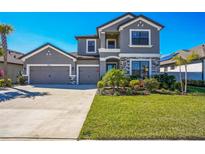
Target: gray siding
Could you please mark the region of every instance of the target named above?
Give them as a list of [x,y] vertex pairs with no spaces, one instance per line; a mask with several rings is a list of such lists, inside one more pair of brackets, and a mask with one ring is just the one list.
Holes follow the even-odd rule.
[[[128,26],[121,31],[120,32],[120,45],[121,53],[153,53],[159,53],[160,49],[159,48],[160,43],[159,36],[159,31],[154,27],[144,22],[141,23],[143,24],[139,24],[140,21],[138,21]],[[130,35],[130,29],[150,29],[151,31],[151,43],[152,47],[151,48],[145,47],[147,48],[135,47],[129,47]]]
[[[26,64],[71,64],[73,69],[72,70],[72,74],[76,73],[75,72],[75,62],[70,58],[50,48],[49,48],[45,49],[45,50],[38,53],[25,60],[24,65],[24,71],[26,68]],[[47,51],[49,50],[51,54],[52,55],[47,55]]]
[[78,42],[78,54],[81,55],[98,55],[98,48],[99,48],[100,44],[99,39],[96,39],[97,44],[96,45],[96,50],[97,52],[95,53],[86,53],[86,39],[79,39]]
[[99,60],[79,60],[78,59],[77,64],[85,64],[83,65],[90,64],[99,64]]

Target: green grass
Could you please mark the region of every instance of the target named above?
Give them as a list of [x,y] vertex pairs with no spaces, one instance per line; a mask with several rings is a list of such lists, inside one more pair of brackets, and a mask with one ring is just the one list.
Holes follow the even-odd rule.
[[[82,139],[205,139],[205,96],[202,95],[198,96],[186,95],[188,96],[172,95],[162,95],[154,94],[147,96],[102,96],[96,95],[86,120],[81,131],[79,138]],[[188,89],[194,93],[198,93],[202,94],[205,93],[205,89],[201,88],[196,88],[192,87]]]

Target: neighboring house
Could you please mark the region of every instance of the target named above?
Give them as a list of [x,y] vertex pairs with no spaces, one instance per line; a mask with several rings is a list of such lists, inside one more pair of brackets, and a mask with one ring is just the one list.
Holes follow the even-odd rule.
[[[15,83],[16,83],[18,74],[19,74],[19,72],[23,70],[23,61],[18,58],[20,57],[24,54],[22,53],[10,50],[8,50],[8,58],[7,56],[8,64],[8,77]],[[0,69],[3,69],[4,65],[4,59],[2,55],[0,58]]]
[[28,83],[69,83],[86,84],[95,83],[109,70],[113,68],[119,68],[125,70],[127,75],[133,75],[141,77],[150,76],[159,73],[160,67],[160,31],[163,27],[162,25],[142,15],[136,16],[130,13],[127,13],[96,28],[97,32],[97,35],[76,36],[76,40],[78,41],[78,49],[76,53],[68,53],[48,43],[23,56],[22,59],[24,62],[24,71],[28,78]]
[[[205,80],[205,46],[204,44],[193,48],[189,50],[181,50],[171,54],[162,58],[161,57],[160,68],[160,72],[164,73],[165,72],[171,75],[174,75],[179,81],[179,67],[177,66],[175,66],[175,61],[171,59],[175,56],[178,55],[179,55],[185,58],[190,54],[194,52],[195,53],[199,55],[199,60],[197,60],[192,63],[187,65],[187,76],[189,80]],[[183,65],[182,67],[182,72],[184,72],[185,72],[185,69]],[[184,77],[184,73],[183,73],[183,77]]]

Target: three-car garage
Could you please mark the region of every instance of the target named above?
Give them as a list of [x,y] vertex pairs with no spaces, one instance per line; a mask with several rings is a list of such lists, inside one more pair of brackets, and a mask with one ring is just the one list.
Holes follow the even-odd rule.
[[99,69],[99,63],[98,59],[94,58],[92,59],[85,57],[79,59],[75,56],[60,49],[50,44],[46,44],[27,54],[22,57],[22,59],[24,62],[24,72],[25,76],[27,76],[29,85],[30,84],[75,84],[73,83],[82,84],[96,84],[99,80],[100,76]]

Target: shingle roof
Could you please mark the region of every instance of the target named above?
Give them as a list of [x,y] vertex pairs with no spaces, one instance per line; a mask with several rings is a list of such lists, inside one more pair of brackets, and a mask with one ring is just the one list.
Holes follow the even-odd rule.
[[75,36],[75,37],[77,40],[80,39],[93,38],[98,38],[98,36],[94,34],[95,35],[87,35]]
[[[23,61],[19,59],[23,54],[23,53],[15,51],[9,49],[8,51],[7,58],[8,63],[14,64],[18,64],[22,65],[23,63]],[[2,55],[0,58],[0,62],[4,62],[4,59]]]
[[132,21],[138,19],[136,18],[140,18],[140,17],[145,19],[155,24],[156,25],[162,27],[163,28],[165,27],[161,24],[143,15],[137,15],[139,16],[135,16],[135,18],[129,20],[123,23],[118,26],[118,29],[122,26]]
[[[205,44],[202,44],[202,45],[192,48],[189,50],[180,50],[176,52],[175,53],[183,57],[184,58],[185,58],[189,55],[193,53],[194,53],[198,54],[200,59],[204,59],[205,57]],[[165,60],[161,60],[160,65],[166,65],[175,63],[174,59],[173,61],[171,55],[170,58]]]
[[94,56],[89,56],[91,55],[87,56],[83,55],[78,55],[78,53],[76,52],[72,52],[69,54],[71,54],[76,57],[76,58],[80,60],[85,60],[83,59],[88,60],[92,60],[99,59],[99,56],[98,55]]
[[50,43],[46,43],[44,44],[39,47],[35,49],[20,57],[21,60],[22,58],[27,56],[31,54],[44,47],[48,45],[53,47],[68,55],[74,58],[77,58],[75,57],[71,54],[65,51]]

